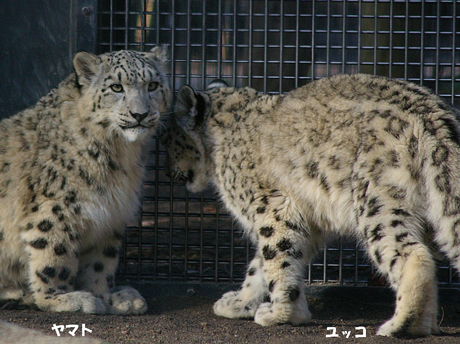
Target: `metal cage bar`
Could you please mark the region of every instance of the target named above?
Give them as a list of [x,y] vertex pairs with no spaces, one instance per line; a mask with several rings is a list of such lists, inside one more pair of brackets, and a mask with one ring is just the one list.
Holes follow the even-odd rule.
[[[168,45],[171,56],[170,70],[172,87],[176,90],[185,83],[197,88],[204,88],[214,78],[220,78],[238,87],[249,86],[266,93],[284,93],[315,79],[338,73],[370,73],[408,80],[430,88],[448,102],[460,107],[460,43],[457,23],[460,19],[459,0],[240,0],[236,1],[224,0],[209,1],[199,0],[98,0],[98,52],[122,49],[150,50],[156,44]],[[189,194],[182,185],[170,181],[164,174],[164,150],[158,139],[154,139],[151,147],[142,203],[137,219],[128,226],[119,277],[143,280],[174,281],[230,282],[243,280],[246,266],[254,253],[249,244],[241,235],[238,227],[210,190],[198,195]],[[350,238],[343,238],[327,247],[308,266],[307,283],[337,283],[347,285],[375,284],[372,269],[363,251]],[[459,286],[459,279],[444,261],[439,267],[439,283],[444,286]]]

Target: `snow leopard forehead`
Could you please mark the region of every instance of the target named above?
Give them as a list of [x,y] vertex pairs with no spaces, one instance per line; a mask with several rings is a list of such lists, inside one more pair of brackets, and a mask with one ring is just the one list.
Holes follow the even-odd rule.
[[129,50],[122,50],[119,51],[107,53],[100,56],[106,73],[111,73],[115,75],[118,81],[132,84],[133,83],[141,83],[153,81],[164,81],[166,77],[161,71],[161,67],[165,61],[164,61],[162,56],[149,52],[140,52]]

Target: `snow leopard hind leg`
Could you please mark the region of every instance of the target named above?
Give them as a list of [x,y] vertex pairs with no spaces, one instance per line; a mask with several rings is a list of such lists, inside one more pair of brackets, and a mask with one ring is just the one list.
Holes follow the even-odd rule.
[[[424,171],[427,188],[430,201],[427,213],[429,215],[433,229],[433,241],[439,249],[449,260],[452,265],[460,272],[460,135],[451,137],[450,141],[446,139],[437,141],[428,157],[428,163]],[[442,131],[442,127],[436,131],[436,135],[441,135]],[[458,137],[458,142],[452,142],[452,137]]]
[[393,317],[382,325],[377,332],[378,335],[399,337],[403,336],[418,337],[427,336],[438,331],[436,322],[437,316],[437,290],[436,265],[430,248],[425,244],[423,236],[425,229],[426,221],[417,213],[418,207],[405,200],[397,197],[397,199],[385,192],[384,188],[363,179],[361,182],[364,186],[366,195],[360,202],[358,215],[359,223],[358,229],[362,232],[364,244],[369,255],[382,275],[386,277],[392,288],[396,293],[396,308]]

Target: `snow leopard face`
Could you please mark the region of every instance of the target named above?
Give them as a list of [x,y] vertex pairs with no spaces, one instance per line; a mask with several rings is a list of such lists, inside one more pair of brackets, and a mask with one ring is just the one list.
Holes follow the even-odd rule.
[[110,134],[117,134],[132,142],[146,137],[153,133],[159,123],[161,113],[166,111],[169,106],[171,92],[163,66],[166,62],[166,57],[163,51],[159,48],[151,52],[119,51],[98,56],[85,52],[78,53],[73,61],[78,77],[78,81],[81,86],[82,98],[79,106],[84,107],[87,117],[83,120],[97,123]]

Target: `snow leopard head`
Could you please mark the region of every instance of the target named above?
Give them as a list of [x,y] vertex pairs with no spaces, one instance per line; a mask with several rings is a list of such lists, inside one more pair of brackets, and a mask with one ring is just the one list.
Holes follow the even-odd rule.
[[185,182],[189,191],[194,192],[199,192],[206,188],[210,180],[208,157],[209,152],[206,146],[206,122],[212,111],[211,101],[208,92],[217,92],[218,88],[228,86],[223,80],[214,80],[208,87],[206,91],[202,92],[195,91],[192,87],[186,85],[181,87],[178,92],[174,108],[174,113],[171,117],[166,125],[166,129],[162,137],[162,142],[165,146],[167,150],[167,156],[165,166],[166,174],[176,181]]
[[163,48],[157,47],[148,52],[141,52],[125,50],[108,53],[97,56],[87,52],[79,52],[74,59],[74,65],[77,75],[77,81],[80,87],[81,95],[79,102],[80,113],[84,114],[84,120],[98,124],[105,129],[106,134],[115,133],[123,137],[128,141],[132,142],[150,135],[157,127],[160,121],[160,113],[165,112],[170,104],[171,92],[165,70],[165,65],[167,61],[167,54]]

